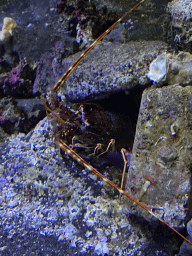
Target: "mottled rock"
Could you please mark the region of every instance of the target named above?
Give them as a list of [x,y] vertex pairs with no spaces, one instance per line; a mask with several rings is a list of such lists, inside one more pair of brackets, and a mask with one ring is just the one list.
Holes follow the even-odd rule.
[[[126,189],[136,198],[153,209],[155,213],[164,218],[164,220],[172,225],[178,227],[184,225],[185,211],[184,207],[187,201],[190,188],[190,170],[192,155],[191,145],[192,141],[192,134],[191,130],[192,118],[191,103],[192,105],[192,87],[188,86],[184,88],[180,86],[169,86],[159,89],[148,89],[144,91],[142,98],[132,155],[126,186]],[[150,187],[146,187],[146,182],[150,182]]]
[[[86,100],[101,99],[112,93],[129,90],[137,85],[145,86],[150,81],[146,76],[149,70],[149,65],[153,59],[157,57],[157,55],[166,49],[167,45],[163,42],[157,41],[147,42],[131,42],[127,44],[114,45],[110,43],[99,44],[96,48],[91,51],[87,57],[83,60],[61,88],[59,93],[62,97],[65,96],[71,101],[79,101]],[[64,46],[60,47],[61,51],[57,52],[57,43],[56,47],[40,57],[41,59],[37,70],[37,74],[33,88],[33,93],[36,93],[41,87],[45,93],[46,92],[50,91],[61,76],[77,59],[81,53],[78,53],[65,59],[63,59],[67,53]]]
[[[21,132],[27,133],[32,129],[33,129],[38,122],[45,116],[45,113],[43,104],[41,100],[36,98],[32,99],[18,100],[13,99],[15,98],[4,98],[0,100],[0,126],[1,126],[5,133],[10,134]],[[1,136],[3,137],[3,133]]]
[[[109,197],[108,192],[112,191],[111,187],[91,173],[84,170],[67,156],[63,159],[60,154],[60,151],[53,141],[50,131],[52,127],[52,123],[48,117],[38,123],[34,130],[26,135],[23,134],[13,135],[7,139],[8,145],[3,147],[1,151],[0,168],[2,173],[1,180],[1,195],[0,200],[1,204],[0,213],[2,220],[1,225],[6,228],[10,240],[13,236],[13,234],[26,235],[26,228],[34,230],[38,230],[38,235],[45,237],[55,237],[57,242],[67,243],[68,248],[74,248],[80,253],[89,253],[89,255],[99,255],[102,253],[109,255],[128,253],[131,255],[138,254],[144,251],[150,251],[144,246],[148,242],[148,238],[153,236],[145,222],[139,221],[139,226],[135,224],[132,226],[128,208],[120,203],[117,193]],[[160,249],[153,248],[153,252]]]
[[172,38],[171,42],[174,47],[178,50],[182,50],[189,51],[191,54],[192,31],[192,24],[191,20],[192,16],[192,6],[190,1],[186,0],[175,0],[170,2],[169,1],[167,8],[168,13],[170,14],[172,19],[170,31],[171,31],[171,36]]
[[0,128],[0,143],[1,143],[7,138],[7,134],[5,132],[2,128],[1,126]]
[[[182,255],[189,256],[192,254],[192,249],[190,245],[185,241],[184,241],[180,248],[179,255],[180,256],[184,256]],[[192,241],[192,220],[190,220],[187,225],[187,231],[189,235],[188,239],[191,241]]]
[[[184,241],[180,248],[178,256],[191,256],[192,252],[191,247],[186,241]],[[192,240],[188,238],[190,241]]]
[[[152,255],[156,254],[166,256],[171,247],[160,244],[160,239],[151,246],[150,244],[154,237],[149,231],[153,228],[153,223],[142,223],[141,219],[132,226],[129,216],[129,211],[124,209],[117,198],[117,194],[109,196],[106,191],[111,190],[94,176],[84,170],[67,157],[63,159],[60,155],[60,150],[56,147],[50,134],[51,126],[47,118],[37,125],[35,129],[26,135],[21,133],[7,138],[6,142],[0,145],[0,156],[1,188],[0,206],[1,223],[0,230],[2,238],[0,242],[0,249],[6,256],[15,254],[22,255],[35,252],[41,256],[45,251],[49,254],[58,254],[74,255],[78,254],[95,255],[103,253],[114,255]],[[27,0],[3,0],[0,4],[0,11],[3,17],[11,13],[18,26],[15,37],[16,41],[16,48],[22,58],[26,57],[32,64],[39,60],[39,56],[59,41],[67,43],[67,47],[72,46],[73,40],[66,35],[64,27],[55,11],[57,0],[33,0],[33,5]],[[133,18],[129,16],[125,26],[128,32],[126,36],[126,41],[140,39],[151,40],[163,37],[163,26],[166,1],[149,0],[144,4],[145,8],[141,7],[133,14]],[[61,66],[63,58],[47,61],[44,74],[53,76],[54,82],[63,71]],[[140,79],[139,84],[146,85],[146,79],[142,75],[142,69],[136,65],[138,59],[134,59],[141,47],[136,48],[130,60],[133,70],[129,69],[137,81],[137,68]],[[101,6],[105,4],[111,8],[124,11],[135,5],[135,0],[121,2],[107,1],[96,4]],[[25,100],[20,104],[27,112],[33,104],[29,103],[29,109]],[[153,52],[150,42],[147,42],[150,50],[143,49],[143,54]],[[13,197],[18,199],[18,206],[12,203]],[[150,63],[155,56],[147,58],[146,63]],[[10,56],[2,57],[9,63]],[[162,242],[173,244],[171,236],[170,243],[166,239]],[[104,56],[102,52],[99,62]],[[113,47],[109,47],[112,54]],[[11,208],[6,205],[16,206]],[[140,61],[138,66],[144,62]],[[90,91],[81,90],[86,93]],[[89,223],[94,224],[89,227]],[[68,237],[73,238],[68,241]],[[127,70],[126,66],[125,75]]]
[[0,126],[2,127],[5,132],[9,134],[14,133],[14,131],[18,131],[18,125],[21,119],[19,111],[16,106],[15,101],[14,99],[10,98],[2,98],[4,99],[0,100]]
[[[137,243],[132,250],[135,251],[139,250],[146,241],[145,235],[138,235],[136,229],[130,225],[126,212],[126,208],[121,204],[120,206],[118,197],[109,198],[106,192],[107,185],[94,177],[93,180],[89,172],[82,171],[82,167],[77,165],[68,159],[62,159],[59,153],[59,149],[55,145],[49,132],[52,126],[49,118],[46,118],[40,122],[33,131],[27,135],[21,134],[9,138],[8,153],[5,146],[2,152],[2,158],[0,167],[4,170],[1,178],[2,184],[2,193],[0,213],[3,219],[2,225],[5,225],[11,239],[12,235],[12,229],[15,233],[20,227],[20,234],[24,234],[23,226],[34,229],[38,229],[41,236],[53,236],[57,237],[58,241],[67,241],[70,245],[70,247],[75,248],[82,253],[93,252],[89,255],[100,255],[100,253],[113,254],[116,252],[121,253],[133,244],[133,234]],[[13,216],[18,220],[17,222],[9,221]],[[47,203],[42,202],[48,197]],[[126,244],[121,242],[126,240]]]
[[[133,88],[137,85],[144,86],[150,82],[146,76],[149,70],[149,65],[153,59],[167,47],[166,43],[159,41],[144,41],[142,42],[129,42],[128,44],[114,45],[111,43],[104,44],[100,43],[96,48],[91,51],[87,57],[83,60],[65,83],[59,92],[60,95],[64,95],[71,101],[80,101],[88,99],[90,100],[101,99],[110,94],[121,91],[126,91]],[[80,53],[78,53],[66,59],[61,64],[67,68],[69,68],[80,55]]]
[[46,53],[42,54],[39,62],[37,67],[36,76],[33,87],[33,92],[34,94],[38,92],[40,88],[45,92],[49,91],[51,90],[53,86],[66,70],[64,68],[62,64],[62,60],[66,57],[68,56],[68,52],[64,44],[64,43],[58,41],[53,48],[49,49]]

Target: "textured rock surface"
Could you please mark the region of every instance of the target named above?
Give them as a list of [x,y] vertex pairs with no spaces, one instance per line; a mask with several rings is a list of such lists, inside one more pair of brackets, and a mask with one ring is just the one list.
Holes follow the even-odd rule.
[[[133,149],[133,152],[127,179],[127,190],[141,201],[148,205],[167,222],[174,226],[183,226],[183,222],[185,215],[185,208],[190,188],[190,175],[191,157],[192,153],[191,149],[192,137],[191,127],[192,117],[191,108],[192,100],[191,96],[192,90],[191,86],[184,87],[178,86],[169,86],[159,89],[148,89],[144,91],[142,98],[140,110]],[[146,191],[144,185],[148,179],[151,183],[150,187]]]
[[27,133],[32,130],[35,126],[45,115],[44,105],[43,104],[41,100],[37,98],[31,99],[20,99],[16,100],[13,98],[4,98],[0,100],[0,126],[4,131],[5,133],[9,134],[16,133],[20,132]]
[[[34,253],[45,251],[51,252],[63,255],[63,249],[67,253],[80,255],[84,254],[95,255],[115,255],[115,253],[119,255],[148,255],[153,256],[155,252],[162,256],[171,255],[172,250],[178,247],[179,240],[177,235],[174,244],[171,238],[170,240],[170,230],[160,226],[158,221],[153,220],[149,222],[143,219],[143,213],[139,216],[130,214],[130,208],[120,203],[116,192],[90,172],[83,170],[81,166],[74,162],[67,156],[62,160],[58,149],[53,141],[50,131],[52,127],[52,122],[49,118],[45,118],[35,127],[34,131],[26,135],[20,133],[18,136],[13,135],[0,145],[0,177],[1,185],[0,204],[1,202],[0,214],[2,219],[1,224],[1,233],[4,237],[0,242],[1,249],[5,255],[16,253],[20,254],[25,252]],[[105,175],[111,179],[113,178],[105,171]],[[114,172],[113,168],[108,170]],[[10,246],[11,241],[15,242]],[[41,247],[37,245],[41,242]],[[118,182],[115,178],[114,182]],[[173,233],[171,237],[174,238]]]
[[192,14],[192,4],[190,1],[186,0],[176,0],[168,3],[168,5],[167,9],[171,16],[171,28],[172,44],[175,48],[177,50],[182,50],[189,51],[191,54],[192,33],[192,20],[191,22]]
[[55,47],[53,47],[47,52],[41,55],[40,61],[39,61],[36,73],[36,78],[33,87],[33,92],[34,94],[38,92],[40,88],[45,92],[47,92],[51,90],[53,86],[67,69],[68,67],[64,69],[64,67],[62,64],[63,59],[68,56],[68,52],[64,44],[64,43],[58,41],[55,45]]
[[[16,239],[17,236],[25,237],[29,232],[34,231],[38,232],[42,237],[56,237],[59,244],[65,243],[65,250],[74,253],[74,251],[91,255],[99,255],[103,254],[112,255],[117,252],[120,256],[124,252],[129,251],[130,255],[134,255],[137,251],[144,250],[143,244],[147,242],[146,233],[149,237],[150,235],[143,225],[143,234],[137,227],[131,226],[128,217],[126,207],[119,203],[118,195],[108,186],[91,173],[83,171],[81,167],[68,159],[64,162],[59,153],[59,149],[55,145],[50,135],[49,131],[51,127],[51,120],[45,117],[36,127],[33,132],[27,135],[21,134],[17,136],[12,135],[2,146],[1,151],[1,163],[0,167],[1,191],[0,200],[1,204],[0,213],[2,220],[1,224],[8,239]],[[1,241],[1,247],[7,255],[11,253],[11,249],[6,245],[5,240]],[[19,245],[15,248],[15,252],[19,253],[24,249],[18,240]]]
[[[101,44],[91,51],[87,57],[83,60],[65,83],[59,92],[59,95],[65,95],[69,101],[77,101],[101,99],[112,93],[133,89],[136,85],[145,86],[149,83],[149,79],[146,76],[149,70],[149,64],[161,53],[167,49],[167,45],[161,41],[143,41],[141,42],[131,42],[127,44],[115,45],[111,43]],[[36,79],[34,85],[34,92],[36,92],[40,86],[45,92],[50,90],[62,75],[74,62],[80,55],[82,53],[78,53],[72,56],[62,60],[62,56],[66,49],[60,45],[61,50],[58,53],[58,43],[55,49],[42,56],[38,67]],[[49,71],[51,74],[48,76]]]
[[[22,1],[18,0],[9,1],[5,0],[0,2],[1,22],[3,25],[3,18],[7,16],[12,18],[16,21],[17,25],[15,36],[15,47],[18,51],[21,58],[26,57],[28,61],[32,64],[39,61],[40,55],[48,50],[55,45],[55,42],[60,41],[64,42],[70,50],[73,44],[74,38],[71,39],[67,34],[65,25],[60,21],[60,17],[56,12],[56,5],[60,0],[54,0],[42,1],[34,0],[31,2],[27,0]],[[165,38],[164,31],[164,23],[166,23],[166,12],[165,7],[168,1],[166,0],[157,2],[154,0],[148,0],[148,3],[141,6],[137,10],[124,20],[126,31],[126,40],[162,40]],[[101,9],[105,4],[108,9],[119,12],[123,15],[125,11],[130,9],[136,4],[135,0],[127,1],[96,1],[96,8]]]
[[17,67],[12,69],[11,71],[4,80],[2,88],[4,93],[4,95],[8,95],[18,97],[30,97],[32,94],[33,84],[35,76],[35,72],[34,71],[30,66],[26,64],[26,65],[19,64]]
[[[114,45],[110,43],[105,45],[100,44],[94,50],[90,52],[89,56],[81,63],[65,83],[59,94],[66,95],[69,100],[76,101],[90,99],[88,100],[106,97],[109,94],[121,91],[126,91],[133,88],[138,84],[145,86],[149,81],[146,76],[148,72],[150,63],[156,56],[167,48],[166,44],[160,41],[144,41],[142,42],[131,42],[127,44]],[[64,60],[62,65],[71,65],[77,58],[80,54],[77,54]]]

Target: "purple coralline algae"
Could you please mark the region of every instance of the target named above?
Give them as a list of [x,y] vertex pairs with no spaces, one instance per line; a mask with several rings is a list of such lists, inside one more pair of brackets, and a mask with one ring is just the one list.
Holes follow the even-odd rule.
[[30,96],[32,93],[32,86],[34,78],[34,76],[32,68],[28,65],[22,66],[24,65],[20,64],[18,66],[12,69],[10,75],[6,78],[4,79],[3,88],[3,92],[5,95],[18,96]]

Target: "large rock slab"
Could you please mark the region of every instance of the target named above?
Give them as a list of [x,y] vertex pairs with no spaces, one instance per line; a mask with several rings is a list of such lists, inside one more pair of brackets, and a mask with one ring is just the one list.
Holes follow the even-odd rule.
[[[100,44],[90,52],[88,56],[82,61],[64,84],[59,93],[66,96],[71,101],[76,101],[101,99],[112,93],[115,93],[121,91],[126,91],[134,87],[139,84],[143,86],[148,84],[149,80],[146,76],[149,70],[150,63],[162,52],[167,49],[167,45],[161,41],[142,41],[138,42],[130,42],[127,44],[115,45],[111,43],[104,44]],[[79,53],[62,61],[62,65],[68,69],[80,55]]]
[[[64,251],[74,255],[76,251],[78,254],[99,255],[115,255],[116,253],[120,255],[125,251],[129,251],[132,245],[131,255],[138,251],[146,250],[142,245],[147,243],[147,239],[145,235],[145,230],[138,232],[139,227],[132,226],[126,214],[127,211],[125,206],[120,204],[118,193],[113,192],[113,189],[90,172],[85,170],[66,155],[64,159],[61,157],[59,148],[55,144],[51,135],[52,121],[47,117],[38,123],[34,130],[26,135],[21,133],[9,137],[0,147],[0,187],[1,191],[0,198],[0,215],[2,219],[0,229],[3,238],[0,242],[0,245],[6,255],[13,254],[14,249],[7,246],[11,239],[14,239],[20,249],[16,249],[20,256],[22,251],[26,251],[23,247],[23,241],[35,251],[39,249],[39,243],[35,246],[29,245],[32,239],[35,245],[37,235],[39,240],[44,238],[50,242],[44,247],[51,250],[49,243],[54,240],[57,245],[57,251],[62,251],[62,244],[64,244]],[[33,238],[32,231],[37,233]],[[26,238],[30,233],[30,239]],[[21,235],[22,240],[18,239]]]
[[167,10],[171,17],[170,36],[172,46],[174,46],[176,50],[182,50],[192,52],[191,49],[192,36],[191,32],[192,26],[191,20],[192,16],[192,6],[190,1],[186,0],[175,0],[168,3]]
[[183,221],[185,217],[185,209],[190,188],[190,176],[191,178],[190,168],[192,161],[192,152],[191,148],[192,140],[192,133],[191,129],[192,121],[192,112],[191,108],[192,102],[192,87],[188,86],[184,88],[180,86],[169,86],[159,89],[148,89],[144,91],[141,104],[136,131],[135,139],[133,147],[133,152],[127,179],[126,190],[139,200],[153,209],[153,211],[173,226],[184,226]]

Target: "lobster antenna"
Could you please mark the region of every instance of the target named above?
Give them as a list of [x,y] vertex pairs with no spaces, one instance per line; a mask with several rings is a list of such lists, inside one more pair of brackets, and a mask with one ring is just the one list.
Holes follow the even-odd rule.
[[[111,181],[108,179],[88,163],[82,158],[66,144],[65,143],[64,141],[60,139],[60,141],[56,140],[56,143],[67,153],[76,161],[78,162],[91,171],[99,177],[117,190],[120,194],[125,196],[133,202],[135,203],[141,208],[152,215],[171,229],[181,237],[188,243],[192,246],[192,242],[190,241],[186,238],[174,228],[169,225],[169,224],[152,212],[153,211],[132,196],[124,191],[124,190],[116,185]],[[78,65],[84,58],[94,47],[104,36],[108,33],[118,24],[130,13],[135,9],[142,3],[145,1],[143,0],[142,0],[126,13],[119,19],[110,27],[95,40],[80,56],[70,67],[58,81],[55,85],[52,90],[53,90],[57,91],[59,88],[67,79]],[[59,122],[63,123],[65,121],[52,111],[47,105],[43,96],[42,94],[42,96],[43,102],[46,108],[47,114],[49,116],[55,116]]]
[[145,0],[142,0],[132,8],[120,18],[110,27],[104,32],[88,47],[80,56],[69,68],[58,81],[53,88],[53,90],[58,91],[59,88],[67,79],[78,65],[84,58],[95,46],[103,37],[107,34],[118,24],[130,13],[140,5]]
[[[140,207],[141,208],[152,215],[167,226],[176,233],[188,243],[192,246],[192,242],[190,241],[168,223],[166,222],[155,214],[155,213],[152,212],[152,210],[143,204],[131,195],[127,193],[121,188],[119,187],[110,180],[103,175],[95,168],[87,162],[74,151],[62,140],[61,139],[59,140],[55,140],[56,143],[68,154],[76,161],[95,174],[114,188],[121,194],[119,195],[123,195],[125,196]],[[46,103],[43,95],[41,90],[42,99],[45,106],[46,111],[48,116],[50,117],[54,117],[61,123],[65,123],[65,121],[56,114],[52,112],[52,110],[48,107]]]
[[133,202],[137,204],[138,206],[146,211],[152,215],[163,223],[171,229],[181,237],[188,243],[192,246],[192,242],[191,242],[174,228],[169,225],[169,224],[159,217],[154,213],[146,206],[140,202],[132,196],[124,191],[124,190],[116,185],[110,180],[103,175],[96,169],[93,167],[82,158],[66,144],[60,138],[60,140],[55,142],[68,154],[75,160],[91,171],[99,177],[117,190],[118,190],[119,193],[125,196]]

